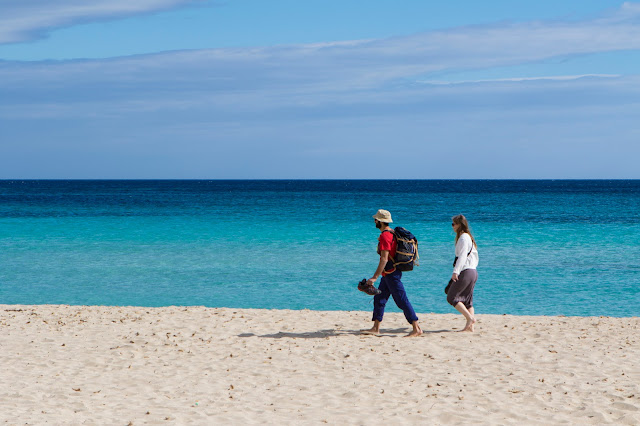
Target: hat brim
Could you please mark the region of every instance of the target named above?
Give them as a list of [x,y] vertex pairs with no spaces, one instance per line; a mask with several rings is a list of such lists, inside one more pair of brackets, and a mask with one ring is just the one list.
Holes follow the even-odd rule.
[[382,217],[383,218],[376,216],[378,215],[373,215],[372,217],[380,222],[386,223],[390,223],[394,222],[390,219],[389,219]]

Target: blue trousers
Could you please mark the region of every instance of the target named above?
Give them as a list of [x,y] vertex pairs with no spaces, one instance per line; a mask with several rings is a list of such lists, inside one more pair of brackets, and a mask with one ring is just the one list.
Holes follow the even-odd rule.
[[419,319],[418,318],[407,296],[403,285],[401,281],[402,271],[396,271],[388,275],[382,277],[379,287],[381,294],[374,296],[374,307],[372,320],[382,321],[386,304],[391,295],[395,303],[403,312],[407,321],[411,324]]

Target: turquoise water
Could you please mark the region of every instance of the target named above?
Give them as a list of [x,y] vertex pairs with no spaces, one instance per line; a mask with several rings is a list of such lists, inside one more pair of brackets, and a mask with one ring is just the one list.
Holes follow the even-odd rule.
[[377,264],[376,243],[378,232],[371,217],[379,207],[391,210],[396,225],[410,229],[419,238],[421,266],[403,276],[410,299],[418,312],[452,312],[442,290],[450,275],[454,241],[449,218],[463,212],[469,219],[480,251],[479,279],[474,294],[478,313],[537,315],[583,315],[638,316],[640,300],[640,181],[0,181],[0,304],[69,304],[158,306],[175,305],[201,305],[216,307],[333,310],[371,310],[371,298],[356,290],[357,281],[372,274]]

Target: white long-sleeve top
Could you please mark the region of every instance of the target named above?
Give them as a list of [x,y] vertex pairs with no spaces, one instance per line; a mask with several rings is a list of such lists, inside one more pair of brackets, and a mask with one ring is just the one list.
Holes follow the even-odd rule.
[[452,272],[459,275],[463,270],[470,269],[476,269],[479,262],[479,258],[477,248],[473,244],[471,237],[468,233],[463,233],[458,240],[455,246],[455,256],[458,258],[455,266]]

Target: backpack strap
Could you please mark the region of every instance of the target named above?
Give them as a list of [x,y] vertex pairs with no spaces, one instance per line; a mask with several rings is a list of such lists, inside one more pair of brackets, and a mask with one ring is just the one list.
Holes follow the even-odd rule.
[[[395,239],[397,238],[395,232],[394,232],[391,230],[388,229],[383,231],[382,232],[381,234],[385,232],[388,232],[392,234],[394,239],[394,240],[398,241]],[[380,254],[379,251],[378,249],[378,254]]]
[[[471,254],[474,248],[474,243],[472,239],[472,245],[471,249],[467,255],[467,258]],[[457,256],[456,256],[453,263],[453,267],[455,268],[458,258]]]
[[[387,266],[392,266],[394,271],[395,269],[396,264],[394,260],[391,256],[390,256],[388,260],[386,266],[385,264],[384,270],[388,272],[387,270]],[[382,233],[387,232],[391,233],[393,235],[393,239],[396,240],[396,245],[397,243],[397,237],[394,231],[389,229],[385,229],[387,230],[382,231]],[[378,254],[380,254],[380,252],[378,249]]]

